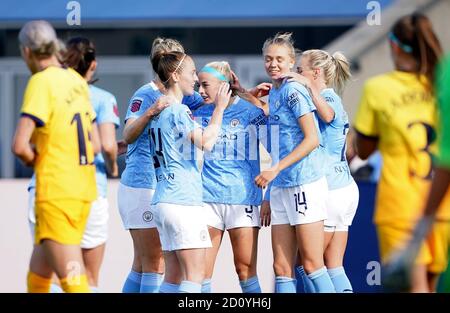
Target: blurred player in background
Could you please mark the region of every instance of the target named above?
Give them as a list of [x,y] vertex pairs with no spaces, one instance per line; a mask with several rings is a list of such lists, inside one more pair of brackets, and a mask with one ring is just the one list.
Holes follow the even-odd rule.
[[[376,149],[380,150],[383,161],[381,178],[378,186],[374,221],[377,229],[381,259],[384,264],[396,250],[403,248],[412,235],[414,227],[421,215],[429,189],[432,176],[432,156],[436,151],[436,103],[434,86],[435,68],[442,54],[441,46],[434,32],[430,21],[425,15],[413,14],[401,18],[395,24],[389,34],[389,38],[392,56],[396,70],[373,78],[366,82],[355,123],[357,134],[357,153],[364,160]],[[449,227],[444,223],[436,223],[433,228],[432,232],[420,250],[411,274],[412,285],[410,291],[415,292],[427,292],[434,291],[438,275],[444,270],[447,264],[446,247]]]
[[[263,111],[241,98],[241,92],[232,88],[233,94],[224,112],[222,127],[213,151],[205,154],[202,171],[203,191],[203,201],[207,211],[209,231],[213,247],[207,250],[206,278],[203,284],[202,292],[210,292],[215,261],[223,238],[224,231],[228,230],[233,250],[235,266],[243,293],[257,293],[261,292],[257,274],[257,256],[258,234],[260,223],[259,207],[262,201],[262,191],[254,183],[254,178],[260,173],[260,161],[259,142],[267,143],[266,133],[268,129],[260,129],[260,125],[267,125],[267,119]],[[198,74],[200,86],[199,92],[203,99],[205,104],[193,113],[198,118],[203,127],[207,127],[214,111],[219,89],[223,82],[231,83],[233,79],[230,66],[226,61],[209,63],[202,68]]]
[[183,96],[193,96],[194,88],[198,80],[195,65],[191,57],[181,52],[161,52],[153,56],[152,63],[157,70],[158,76],[164,85],[167,95],[173,97],[176,102],[162,111],[158,117],[153,119],[150,125],[151,148],[157,181],[157,185],[152,201],[153,209],[164,255],[166,271],[164,281],[173,285],[179,285],[178,292],[185,293],[200,293],[205,276],[206,256],[206,248],[211,248],[211,242],[207,226],[207,220],[203,203],[203,189],[200,171],[194,153],[196,147],[210,151],[213,147],[219,134],[224,111],[229,102],[231,94],[228,83],[222,82],[218,92],[217,103],[208,126],[204,130],[195,122],[191,112],[187,106],[181,103]]
[[[439,150],[436,167],[434,170],[434,175],[430,191],[423,216],[417,224],[414,230],[412,238],[405,249],[398,251],[389,261],[385,268],[385,272],[384,283],[388,285],[392,290],[404,290],[410,287],[411,281],[408,275],[414,265],[415,259],[419,253],[424,240],[428,241],[427,235],[433,235],[433,225],[438,224],[449,224],[449,216],[450,204],[448,201],[448,188],[450,184],[450,134],[447,126],[450,115],[450,58],[448,58],[442,64],[436,79],[437,81],[436,91],[438,98],[439,120],[438,128],[439,130]],[[438,291],[450,292],[450,271],[447,263],[447,269],[441,278]],[[448,253],[448,244],[440,247],[442,254]]]
[[[272,167],[262,172],[255,180],[257,186],[266,187],[271,181],[270,200],[272,231],[272,243],[276,281],[275,292],[296,293],[296,283],[293,273],[297,251],[300,250],[303,266],[314,287],[317,292],[336,292],[323,261],[324,231],[323,221],[327,218],[326,207],[326,199],[328,188],[323,166],[324,156],[316,113],[316,109],[308,92],[305,87],[296,82],[286,82],[281,76],[290,72],[295,64],[296,56],[290,33],[279,34],[264,43],[263,52],[266,72],[272,80],[273,85],[269,95],[269,123],[272,133],[275,127],[279,129],[279,150],[271,139]],[[267,209],[263,208],[261,215],[267,214]]]
[[[133,265],[123,287],[123,292],[129,293],[150,292],[158,292],[163,279],[164,263],[159,236],[154,219],[154,214],[151,209],[151,203],[156,185],[156,178],[150,149],[149,130],[149,121],[170,103],[168,98],[163,96],[165,88],[156,74],[155,79],[139,88],[131,98],[125,119],[125,127],[123,133],[124,139],[128,145],[125,170],[122,174],[118,192],[118,204],[120,213],[125,229],[129,230],[133,241],[134,251]],[[184,52],[184,48],[178,41],[168,38],[157,38],[153,41],[150,60],[157,54],[164,52]],[[192,96],[186,97],[182,101],[189,106],[195,108],[202,104],[203,100],[197,93]],[[177,292],[178,286],[166,284],[161,287],[161,292]],[[152,64],[153,72],[157,73],[156,65]]]
[[[94,110],[97,116],[96,120],[98,127],[102,153],[97,154],[94,161],[96,168],[96,177],[98,197],[92,204],[81,245],[88,280],[91,291],[98,292],[98,277],[105,250],[105,245],[108,235],[109,205],[107,199],[107,172],[113,177],[118,176],[117,153],[117,148],[115,130],[119,127],[120,123],[116,98],[110,93],[93,85],[93,79],[97,66],[95,45],[88,39],[81,37],[74,37],[67,42],[63,58],[63,64],[74,69],[89,83],[90,97]],[[35,176],[33,176],[28,189],[29,193],[29,219],[30,227],[34,237],[35,217],[34,203],[35,193]],[[58,286],[52,284],[52,292],[58,292]]]
[[98,197],[95,178],[94,153],[100,152],[100,144],[95,120],[96,116],[90,101],[88,85],[81,75],[71,68],[63,70],[58,59],[59,43],[54,30],[47,21],[31,21],[24,25],[19,34],[19,39],[22,56],[32,74],[25,92],[21,115],[13,142],[13,151],[26,165],[34,167],[36,175],[36,196],[35,203],[36,221],[34,247],[31,259],[27,282],[29,292],[49,292],[53,273],[57,274],[64,292],[90,292],[80,245],[92,203]]
[[[327,52],[322,50],[309,50],[302,53],[297,73],[289,73],[286,77],[291,77],[306,86],[309,91],[320,118],[319,124],[326,152],[326,174],[329,190],[326,206],[328,217],[324,222],[325,229],[324,261],[337,293],[352,292],[352,287],[343,267],[343,262],[348,236],[348,228],[351,224],[357,209],[359,198],[359,190],[350,172],[346,157],[346,135],[349,129],[348,116],[344,109],[340,96],[346,83],[351,78],[350,64],[343,54],[338,52],[331,55]],[[297,281],[302,280],[305,292],[314,292],[313,286],[300,263],[296,268]],[[301,262],[301,256],[297,259]]]

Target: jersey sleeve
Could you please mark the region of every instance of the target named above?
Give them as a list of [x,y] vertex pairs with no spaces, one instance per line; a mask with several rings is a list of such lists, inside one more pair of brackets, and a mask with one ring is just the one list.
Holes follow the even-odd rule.
[[183,97],[182,103],[186,105],[189,109],[193,111],[197,109],[201,106],[202,106],[204,102],[203,99],[198,92],[194,92],[194,94],[190,96],[187,96]]
[[374,92],[373,88],[370,83],[366,83],[364,87],[363,92],[362,98],[359,105],[354,123],[354,127],[358,133],[368,137],[378,137],[379,133],[377,122],[375,106],[376,102],[374,98]]
[[338,112],[339,114],[338,99],[329,94],[324,94],[323,97],[329,106],[333,109],[334,115],[333,119],[330,123],[334,122],[336,119]]
[[285,101],[287,101],[287,106],[293,113],[296,119],[297,119],[308,113],[315,111],[316,109],[308,92],[304,87],[299,84],[291,84],[286,87],[285,97]]
[[116,98],[112,95],[108,95],[103,101],[103,102],[98,112],[97,119],[97,123],[100,124],[109,123],[113,123],[117,129],[120,125],[120,121],[117,103]]
[[92,123],[97,122],[98,122],[97,119],[97,115],[92,105],[89,105],[88,111],[90,118],[90,119]]
[[142,94],[136,94],[130,99],[125,119],[125,123],[129,118],[138,118],[144,114],[144,112],[158,99],[154,99]]
[[193,115],[190,109],[186,106],[180,106],[174,113],[174,123],[176,126],[179,132],[183,133],[183,137],[187,137],[189,133],[191,133],[194,129],[202,127],[195,121],[195,120]]
[[25,91],[23,103],[21,111],[21,116],[27,116],[34,120],[37,127],[41,127],[45,125],[49,120],[53,109],[52,107],[52,98],[51,89],[48,81],[39,75],[34,75],[30,79]]
[[437,87],[438,98],[439,116],[439,129],[440,133],[439,144],[439,154],[437,160],[438,164],[442,166],[450,169],[450,132],[449,128],[444,126],[449,125],[450,121],[450,58],[448,58],[446,63],[440,68],[440,72]]

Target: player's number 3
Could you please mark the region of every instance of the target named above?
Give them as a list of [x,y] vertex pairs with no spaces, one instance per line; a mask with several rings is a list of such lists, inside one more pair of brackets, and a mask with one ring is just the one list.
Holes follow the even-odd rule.
[[423,155],[428,157],[429,159],[429,164],[430,164],[429,168],[424,176],[416,172],[415,169],[411,169],[410,171],[412,175],[423,179],[429,180],[432,178],[433,160],[433,155],[430,150],[429,150],[431,146],[436,139],[436,133],[434,127],[424,122],[416,121],[418,122],[413,122],[408,125],[408,129],[411,129],[418,126],[422,126],[425,129],[426,133],[426,143],[425,147],[424,147],[419,150]]

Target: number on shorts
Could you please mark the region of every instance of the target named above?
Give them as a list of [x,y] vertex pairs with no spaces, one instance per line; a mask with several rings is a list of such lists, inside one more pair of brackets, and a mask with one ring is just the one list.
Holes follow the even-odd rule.
[[306,199],[305,192],[302,191],[300,195],[300,193],[296,193],[294,194],[296,210],[299,214],[301,214],[305,215],[305,211],[307,210],[307,203]]
[[165,167],[165,162],[162,149],[162,139],[161,130],[159,127],[157,130],[158,135],[157,138],[159,140],[156,140],[155,129],[151,128],[150,127],[149,132],[155,151],[155,155],[153,156],[154,166],[155,169],[159,168],[162,163]]

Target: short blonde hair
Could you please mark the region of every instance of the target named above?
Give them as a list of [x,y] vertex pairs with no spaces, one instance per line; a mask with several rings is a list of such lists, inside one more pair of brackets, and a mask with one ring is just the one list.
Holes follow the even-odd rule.
[[29,48],[33,54],[39,58],[44,58],[56,55],[62,50],[62,46],[60,42],[57,37],[56,33],[54,29],[48,21],[42,20],[34,20],[26,23],[21,29],[18,36],[21,46]]

